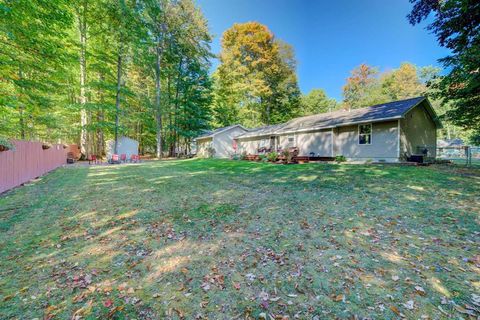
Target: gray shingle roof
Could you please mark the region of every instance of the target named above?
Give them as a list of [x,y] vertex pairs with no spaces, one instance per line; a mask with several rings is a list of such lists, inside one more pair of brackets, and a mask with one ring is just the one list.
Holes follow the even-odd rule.
[[[244,134],[238,136],[237,138],[245,138],[264,135],[275,134],[282,134],[292,132],[304,131],[331,128],[353,124],[397,119],[403,117],[410,109],[427,99],[424,97],[417,97],[404,100],[380,104],[364,108],[349,110],[351,111],[342,110],[302,117],[293,119],[283,124],[254,129]],[[433,110],[429,110],[433,113],[432,116],[439,126],[442,126],[436,117]]]
[[244,127],[240,126],[242,125],[237,124],[233,125],[216,129],[215,130],[207,131],[194,139],[201,139],[210,138],[219,133],[230,129],[235,127],[239,126],[242,128]]
[[272,125],[260,127],[252,129],[249,129],[249,131],[238,136],[237,137],[245,138],[252,137],[270,135],[274,134],[284,126],[286,124],[279,124],[275,125]]

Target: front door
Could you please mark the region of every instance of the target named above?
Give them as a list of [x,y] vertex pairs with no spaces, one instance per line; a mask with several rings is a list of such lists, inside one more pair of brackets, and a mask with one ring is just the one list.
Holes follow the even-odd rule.
[[276,137],[272,136],[271,138],[270,136],[270,149],[272,152],[276,151]]

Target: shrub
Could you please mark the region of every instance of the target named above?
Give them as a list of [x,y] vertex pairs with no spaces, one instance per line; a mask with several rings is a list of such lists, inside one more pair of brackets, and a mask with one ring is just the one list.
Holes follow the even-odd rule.
[[268,161],[274,162],[277,161],[278,157],[278,153],[276,152],[272,152],[268,153],[266,157],[267,157]]
[[207,149],[207,153],[209,158],[213,158],[214,157],[216,152],[215,148],[212,147],[208,147]]
[[247,158],[247,154],[244,150],[244,152],[242,152],[240,156],[240,160],[246,160]]
[[241,155],[237,154],[233,154],[231,157],[232,160],[240,160],[241,159]]
[[347,160],[345,156],[341,155],[337,155],[336,157],[335,155],[335,161],[339,163],[342,162],[346,162]]
[[263,154],[262,154],[258,156],[259,161],[264,162],[268,162],[268,158],[267,155]]
[[284,150],[282,153],[285,158],[285,162],[288,163],[292,163],[294,155],[294,153],[289,151],[290,150]]
[[15,150],[15,146],[10,140],[6,138],[0,137],[0,151],[6,151],[10,150],[14,151]]

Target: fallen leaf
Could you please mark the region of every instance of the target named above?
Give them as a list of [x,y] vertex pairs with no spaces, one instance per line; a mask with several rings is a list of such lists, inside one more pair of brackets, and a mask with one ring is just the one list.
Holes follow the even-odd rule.
[[415,286],[416,293],[420,295],[425,296],[426,294],[425,289],[424,291],[423,287],[419,286]]
[[403,318],[404,317],[406,316],[404,315],[400,312],[398,308],[392,305],[393,306],[390,306],[391,311],[398,315],[399,316]]
[[110,299],[108,299],[104,301],[103,304],[105,307],[109,308],[113,305],[113,301]]
[[118,310],[119,311],[120,311],[124,309],[124,306],[118,306],[109,311],[107,318],[108,316],[108,318],[112,318]]
[[412,300],[410,300],[403,304],[403,305],[406,309],[413,310],[414,308],[414,301]]
[[15,295],[11,294],[13,295],[8,295],[3,298],[3,300],[4,302],[9,300],[13,298]]

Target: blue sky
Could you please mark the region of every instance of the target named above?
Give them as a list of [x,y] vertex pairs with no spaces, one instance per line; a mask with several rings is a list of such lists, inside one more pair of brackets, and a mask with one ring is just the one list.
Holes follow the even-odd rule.
[[[209,22],[210,29],[214,36],[212,47],[214,53],[220,53],[220,39],[223,32],[237,22],[257,21],[266,25],[276,36],[294,47],[298,64],[297,74],[301,90],[305,94],[313,88],[324,88],[328,95],[339,100],[341,99],[341,88],[352,69],[362,63],[366,63],[384,70],[396,68],[403,62],[408,61],[421,66],[430,65],[439,65],[437,59],[449,54],[446,49],[439,47],[434,36],[424,29],[425,24],[411,27],[406,18],[412,6],[407,0],[337,0],[333,1],[319,0],[196,0]],[[219,62],[213,62],[215,67]]]

